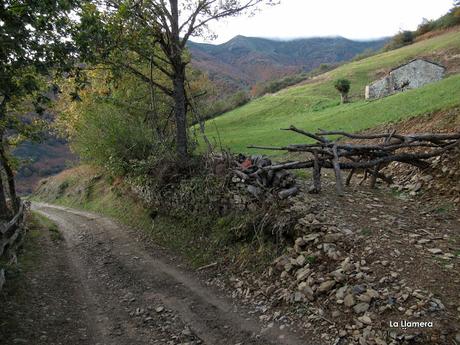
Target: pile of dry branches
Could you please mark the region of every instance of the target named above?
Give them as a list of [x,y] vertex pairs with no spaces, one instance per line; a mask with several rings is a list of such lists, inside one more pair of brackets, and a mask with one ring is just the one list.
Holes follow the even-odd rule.
[[[378,134],[352,134],[341,131],[327,131],[321,130],[317,133],[311,133],[292,126],[286,129],[303,135],[315,140],[313,144],[297,144],[280,147],[256,146],[249,146],[249,148],[272,150],[279,150],[291,152],[303,152],[311,154],[311,159],[304,161],[299,161],[267,166],[262,169],[272,170],[313,168],[313,185],[310,192],[318,194],[321,190],[321,168],[334,169],[336,180],[336,186],[338,194],[343,195],[344,191],[344,185],[342,177],[342,170],[350,170],[345,184],[349,184],[354,174],[358,171],[364,171],[364,177],[361,183],[370,175],[370,186],[374,187],[377,179],[381,179],[390,184],[392,179],[380,171],[391,162],[400,162],[412,165],[422,169],[427,169],[430,165],[427,159],[438,156],[451,149],[460,145],[460,133],[444,134],[429,133],[405,135],[397,134],[394,130],[388,133]],[[343,141],[344,137],[358,141],[366,141],[363,143],[348,143]]]

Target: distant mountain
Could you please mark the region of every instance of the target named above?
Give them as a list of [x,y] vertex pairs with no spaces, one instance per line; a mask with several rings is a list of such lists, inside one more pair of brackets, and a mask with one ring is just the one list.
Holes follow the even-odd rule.
[[228,42],[218,45],[189,42],[188,47],[192,55],[192,66],[208,73],[212,80],[225,84],[230,88],[235,89],[251,86],[256,83],[280,78],[287,75],[310,71],[322,64],[332,64],[348,60],[368,49],[378,50],[386,43],[387,39],[367,41],[354,41],[342,37],[322,38],[309,38],[284,41],[242,36],[236,36]]
[[77,163],[77,158],[70,150],[66,141],[56,138],[52,135],[48,134],[43,142],[39,143],[25,142],[18,146],[13,152],[15,157],[22,161],[21,166],[16,176],[17,182],[17,190],[20,195],[26,195],[32,192],[38,181],[43,178],[56,174],[67,168],[71,165]]

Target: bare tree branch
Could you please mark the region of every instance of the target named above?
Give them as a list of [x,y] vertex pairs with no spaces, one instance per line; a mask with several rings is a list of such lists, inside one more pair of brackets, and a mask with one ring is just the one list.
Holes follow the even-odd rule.
[[[320,182],[317,171],[322,168],[334,169],[338,194],[343,194],[343,184],[341,174],[341,169],[352,170],[347,179],[346,185],[348,185],[354,173],[359,169],[371,174],[371,187],[375,185],[377,178],[382,179],[389,184],[390,179],[379,171],[391,162],[400,162],[412,165],[422,169],[427,169],[430,165],[427,159],[441,155],[447,151],[460,146],[460,133],[439,134],[433,133],[428,133],[404,135],[396,134],[394,130],[385,134],[352,134],[341,131],[322,131],[316,134],[291,126],[287,130],[295,132],[316,140],[314,144],[297,144],[280,147],[252,145],[248,147],[269,150],[278,150],[292,152],[310,152],[314,158],[306,161],[289,162],[261,168],[267,170],[294,169],[301,169],[314,167],[316,171],[314,181],[315,186],[312,190],[317,190]],[[344,137],[362,140],[386,139],[382,144],[364,144],[344,143],[336,141],[332,142],[324,137],[330,135],[340,135]],[[396,137],[397,143],[391,143]],[[425,149],[421,152],[413,149]]]

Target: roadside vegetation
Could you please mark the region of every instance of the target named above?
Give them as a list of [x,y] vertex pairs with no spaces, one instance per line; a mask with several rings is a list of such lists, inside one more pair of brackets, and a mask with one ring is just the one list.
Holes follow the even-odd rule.
[[3,259],[0,259],[0,268],[4,268],[7,280],[6,289],[3,293],[16,295],[19,300],[26,292],[23,288],[25,276],[24,275],[36,269],[41,259],[44,250],[41,246],[40,243],[44,237],[49,237],[54,241],[60,241],[62,237],[58,230],[56,224],[47,218],[35,212],[30,212],[27,217],[28,230],[27,233],[27,238],[19,252],[21,259],[16,264],[10,264]]
[[[154,141],[159,151],[166,147],[173,152],[173,162],[185,168],[194,151],[194,142],[189,140],[188,131],[193,116],[198,117],[198,96],[205,88],[202,84],[196,91],[191,84],[190,57],[186,47],[190,37],[208,35],[207,24],[218,19],[255,11],[262,4],[274,4],[273,0],[233,1],[214,1],[208,0],[197,2],[191,0],[153,1],[132,4],[124,1],[107,1],[97,2],[76,0],[59,2],[35,2],[31,5],[26,1],[2,4],[0,14],[0,37],[3,43],[0,59],[0,75],[2,79],[0,91],[0,218],[7,220],[19,209],[20,200],[17,196],[14,175],[17,162],[11,154],[17,144],[25,140],[39,140],[43,135],[43,127],[47,124],[41,117],[48,107],[48,103],[60,92],[60,88],[70,84],[72,88],[66,90],[68,108],[84,99],[80,96],[88,89],[89,81],[96,82],[92,71],[101,76],[98,86],[100,98],[104,98],[105,104],[98,103],[105,114],[115,112],[122,103],[130,114],[142,112],[144,124],[154,136]],[[105,157],[113,158],[115,169],[121,169],[120,160],[125,164],[127,151],[139,152],[138,143],[124,142],[116,148],[116,153],[104,152]],[[123,92],[123,82],[133,78],[136,87],[125,91],[132,103],[127,104],[126,99],[111,97],[111,93]],[[92,125],[85,117],[86,113],[76,111],[81,116],[73,123],[69,121],[66,125],[71,129]],[[116,121],[124,121],[121,116],[111,123],[119,128],[104,128],[107,140],[111,130],[122,130]],[[93,107],[92,119],[99,127],[102,121]],[[106,147],[99,148],[99,152],[111,150],[110,146],[118,143],[113,140]],[[129,136],[146,134],[130,131]],[[132,130],[126,122],[122,126],[128,131]],[[140,95],[132,93],[137,89],[141,89]],[[119,100],[119,104],[107,104]],[[85,134],[91,135],[88,127]],[[92,97],[93,104],[98,102]]]
[[[125,180],[110,177],[104,169],[83,165],[64,172],[54,177],[43,180],[32,199],[95,212],[111,217],[132,228],[136,228],[143,232],[146,239],[171,250],[175,253],[185,257],[194,268],[215,262],[226,266],[230,269],[263,269],[283,249],[282,245],[270,237],[270,224],[260,225],[260,218],[266,214],[262,209],[244,213],[230,212],[219,214],[213,207],[220,206],[214,201],[223,190],[216,180],[210,188],[210,178],[204,176],[183,182],[183,187],[177,193],[184,193],[173,209],[169,207],[171,200],[162,199],[163,209],[158,202],[155,206],[146,204],[132,190],[132,186]],[[274,221],[277,213],[273,212]]]

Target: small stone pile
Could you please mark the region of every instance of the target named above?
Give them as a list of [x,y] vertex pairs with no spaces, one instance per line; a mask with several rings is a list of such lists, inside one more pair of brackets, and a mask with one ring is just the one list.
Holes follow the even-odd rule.
[[296,180],[294,175],[286,170],[271,170],[272,162],[269,158],[260,155],[256,155],[248,157],[240,155],[236,159],[232,173],[231,181],[238,189],[243,191],[251,197],[259,200],[274,197],[281,199],[285,199],[297,193],[299,188],[296,185]]

